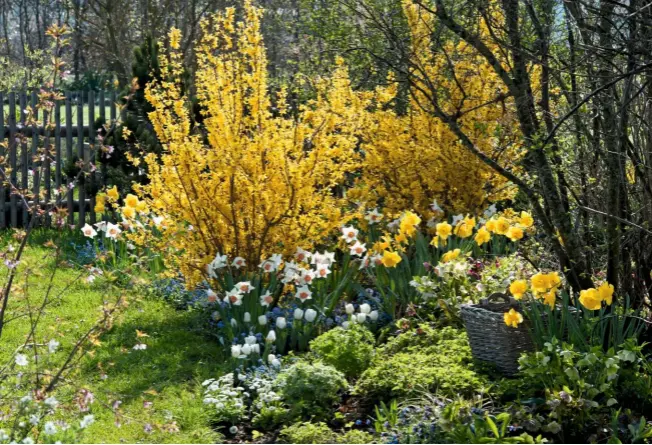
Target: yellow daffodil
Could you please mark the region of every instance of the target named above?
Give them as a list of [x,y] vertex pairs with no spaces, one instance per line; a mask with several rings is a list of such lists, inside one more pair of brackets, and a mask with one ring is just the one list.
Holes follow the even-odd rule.
[[599,310],[601,307],[601,301],[600,295],[594,287],[589,289],[583,290],[580,293],[580,297],[579,299],[581,304],[585,307],[590,310]]
[[523,227],[528,228],[533,226],[534,222],[534,220],[532,216],[527,212],[523,211],[520,215],[519,222]]
[[116,185],[113,187],[107,190],[107,196],[113,200],[117,200],[119,197],[119,193]]
[[488,231],[492,233],[496,233],[496,221],[493,217],[492,219],[490,219],[486,222],[485,226]]
[[139,200],[138,199],[135,195],[131,194],[128,194],[125,199],[125,202],[126,206],[130,207],[135,209],[138,204]]
[[135,217],[135,209],[132,207],[126,206],[122,208],[122,213],[126,218],[131,219]]
[[491,235],[487,228],[483,226],[477,232],[474,238],[474,240],[478,246],[481,246],[486,243],[490,241],[491,237]]
[[601,301],[605,301],[607,305],[611,305],[613,297],[614,289],[613,285],[606,282],[602,284],[597,288],[598,295]]
[[449,262],[455,259],[459,256],[461,252],[460,249],[454,249],[454,250],[447,252],[441,257],[440,262],[445,263]]
[[402,258],[401,257],[398,253],[390,251],[385,251],[383,254],[381,261],[384,266],[390,268],[396,267],[397,264],[401,262]]
[[523,231],[520,227],[513,226],[509,228],[505,234],[505,236],[511,240],[513,242],[515,242],[523,238]]
[[504,313],[504,321],[506,325],[515,328],[517,328],[519,324],[523,323],[523,316],[512,308],[509,312]]
[[545,304],[549,305],[552,310],[555,306],[556,300],[556,289],[554,288],[549,291],[545,293],[543,298]]
[[496,220],[495,225],[495,231],[497,234],[504,235],[506,234],[510,227],[510,223],[508,219],[504,217],[501,216]]
[[454,232],[455,235],[461,238],[466,238],[472,235],[475,224],[475,219],[467,217],[456,225]]
[[527,291],[528,287],[526,280],[514,280],[510,285],[509,290],[512,295],[515,299],[520,300]]
[[437,236],[440,238],[444,241],[451,235],[452,231],[452,226],[446,222],[436,224]]

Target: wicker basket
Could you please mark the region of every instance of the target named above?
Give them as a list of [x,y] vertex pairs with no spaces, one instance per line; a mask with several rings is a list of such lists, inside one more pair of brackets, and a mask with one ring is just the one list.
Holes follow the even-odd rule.
[[[461,316],[464,321],[474,359],[492,363],[502,372],[507,375],[514,375],[518,370],[518,359],[523,352],[532,351],[534,348],[526,321],[522,323],[516,328],[507,326],[504,321],[504,313],[517,306],[516,301],[504,294],[494,293],[476,305],[461,305]],[[501,302],[494,302],[501,299]]]

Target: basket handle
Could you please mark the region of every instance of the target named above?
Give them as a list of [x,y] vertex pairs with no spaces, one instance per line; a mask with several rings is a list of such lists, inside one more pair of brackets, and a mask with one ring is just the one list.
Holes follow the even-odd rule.
[[496,292],[485,298],[480,300],[481,305],[486,306],[490,305],[488,304],[497,300],[502,300],[503,303],[512,305],[516,305],[516,300],[512,297],[510,297],[503,293]]

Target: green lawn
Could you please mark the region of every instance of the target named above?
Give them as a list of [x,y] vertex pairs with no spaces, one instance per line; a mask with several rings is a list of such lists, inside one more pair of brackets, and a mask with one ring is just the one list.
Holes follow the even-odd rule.
[[[59,290],[75,280],[74,285],[64,293],[60,299],[48,308],[37,339],[58,338],[61,344],[61,351],[57,353],[62,361],[76,338],[93,324],[99,316],[103,300],[114,298],[124,291],[130,305],[117,318],[111,330],[99,338],[100,342],[82,362],[71,380],[75,387],[67,385],[56,395],[61,402],[70,399],[81,387],[90,390],[96,397],[91,409],[97,421],[83,432],[80,442],[105,443],[172,442],[185,443],[219,441],[221,436],[211,428],[207,412],[202,403],[201,381],[224,374],[223,356],[216,343],[203,335],[196,329],[198,322],[193,313],[177,311],[164,302],[132,291],[128,292],[102,285],[90,285],[78,279],[81,270],[75,267],[59,268],[54,282],[55,290]],[[24,265],[38,265],[42,275],[29,280],[29,301],[33,306],[42,300],[54,262],[43,259],[48,250],[33,244],[28,250]],[[0,363],[4,361],[24,340],[29,328],[28,323],[17,321],[7,325],[0,344]],[[139,339],[148,346],[146,350],[132,350],[137,341],[136,330],[148,335]],[[112,407],[115,401],[120,401],[120,427],[115,426],[116,418]],[[17,298],[9,304],[24,307],[26,302]],[[67,420],[77,422],[80,414],[73,412]],[[41,232],[35,239],[48,239],[48,232]]]

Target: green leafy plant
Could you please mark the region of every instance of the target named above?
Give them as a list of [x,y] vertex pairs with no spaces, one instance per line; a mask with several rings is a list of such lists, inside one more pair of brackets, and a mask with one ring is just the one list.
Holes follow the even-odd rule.
[[358,376],[369,367],[374,354],[374,338],[372,333],[366,328],[359,324],[355,324],[346,329],[339,327],[331,330],[318,337],[310,343],[311,350],[325,363],[332,366],[349,378]]

